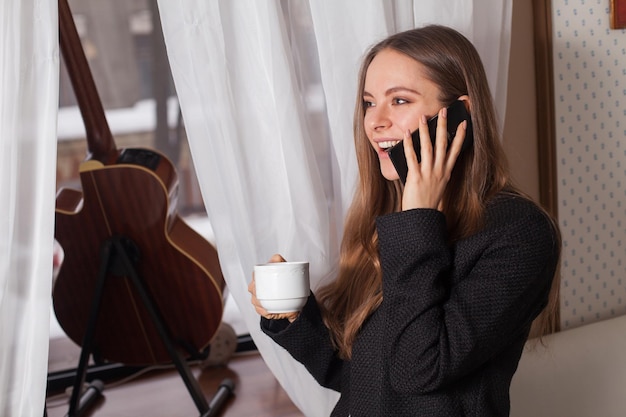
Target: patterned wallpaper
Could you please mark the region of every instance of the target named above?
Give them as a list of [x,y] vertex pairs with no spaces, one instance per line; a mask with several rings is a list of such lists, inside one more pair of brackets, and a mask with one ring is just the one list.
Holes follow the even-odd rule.
[[626,30],[610,30],[609,17],[609,0],[552,0],[554,61],[559,219],[563,235],[562,288],[561,311],[563,329],[570,328],[615,316],[626,314],[626,83]]

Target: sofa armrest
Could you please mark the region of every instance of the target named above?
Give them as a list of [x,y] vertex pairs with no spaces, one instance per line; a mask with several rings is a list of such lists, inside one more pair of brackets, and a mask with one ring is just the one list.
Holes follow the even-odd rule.
[[511,417],[624,417],[626,408],[626,316],[621,316],[546,336],[541,343],[534,340],[528,342],[511,385]]

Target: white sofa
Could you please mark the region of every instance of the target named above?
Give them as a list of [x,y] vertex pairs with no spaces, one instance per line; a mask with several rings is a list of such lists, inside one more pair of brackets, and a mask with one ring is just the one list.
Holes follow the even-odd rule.
[[531,341],[527,344],[511,386],[511,417],[626,417],[626,315],[567,330],[545,337],[542,345]]

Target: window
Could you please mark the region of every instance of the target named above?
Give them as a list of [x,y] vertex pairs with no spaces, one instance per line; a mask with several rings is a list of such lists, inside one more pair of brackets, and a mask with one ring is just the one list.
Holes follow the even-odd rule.
[[[81,43],[106,114],[107,121],[118,149],[141,147],[154,149],[169,158],[176,167],[179,181],[177,208],[181,215],[205,212],[189,151],[183,120],[169,68],[157,13],[156,0],[111,0],[104,2],[97,0],[69,1]],[[66,66],[62,59],[61,68],[58,137],[57,189],[64,187],[80,188],[79,167],[86,157],[88,148],[84,125]]]

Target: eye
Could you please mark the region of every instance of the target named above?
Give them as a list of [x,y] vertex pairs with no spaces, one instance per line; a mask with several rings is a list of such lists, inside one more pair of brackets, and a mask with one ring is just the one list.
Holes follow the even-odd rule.
[[393,101],[394,104],[398,104],[399,105],[409,103],[409,101],[403,98],[397,97],[399,98],[394,98]]
[[375,105],[372,101],[364,100],[363,101],[363,106],[365,109],[376,106]]

